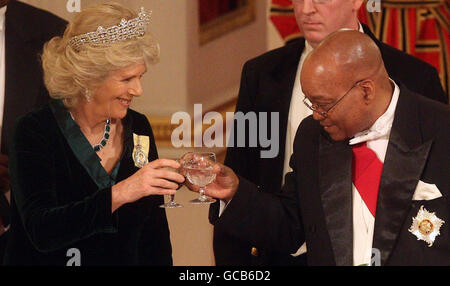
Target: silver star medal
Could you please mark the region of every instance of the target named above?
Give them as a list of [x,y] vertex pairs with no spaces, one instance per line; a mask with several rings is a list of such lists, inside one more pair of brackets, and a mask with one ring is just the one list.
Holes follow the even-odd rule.
[[440,228],[445,222],[437,217],[434,212],[428,212],[422,205],[416,217],[413,217],[413,222],[409,230],[409,231],[417,237],[417,240],[422,240],[428,243],[428,247],[432,246],[437,236],[440,235]]

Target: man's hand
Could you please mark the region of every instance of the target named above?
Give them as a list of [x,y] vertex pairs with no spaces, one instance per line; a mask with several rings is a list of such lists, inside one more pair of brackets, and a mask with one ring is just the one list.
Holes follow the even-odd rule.
[[3,154],[0,154],[0,193],[6,193],[10,188],[10,177],[8,167],[8,156]]
[[[227,202],[232,199],[238,187],[239,183],[239,179],[232,169],[222,164],[218,163],[213,163],[213,170],[216,175],[216,177],[214,181],[206,186],[205,191],[206,195],[214,198],[223,200]],[[197,192],[199,191],[199,187],[186,180],[185,185],[192,191]],[[182,168],[181,174],[185,175],[186,169]],[[179,161],[183,166],[183,159],[187,158],[183,158]]]

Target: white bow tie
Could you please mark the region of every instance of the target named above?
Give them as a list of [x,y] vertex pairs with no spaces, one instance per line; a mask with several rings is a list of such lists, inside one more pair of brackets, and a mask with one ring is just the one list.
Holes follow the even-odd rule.
[[370,129],[359,133],[354,136],[349,142],[350,145],[354,145],[360,143],[372,140],[383,139],[387,139],[389,138],[391,126],[387,126],[381,130],[374,130]]
[[379,117],[373,125],[368,129],[364,131],[358,133],[350,140],[349,144],[352,145],[367,141],[380,139],[385,138],[383,139],[388,139],[389,137],[393,121],[394,113],[392,112],[387,112],[380,117]]

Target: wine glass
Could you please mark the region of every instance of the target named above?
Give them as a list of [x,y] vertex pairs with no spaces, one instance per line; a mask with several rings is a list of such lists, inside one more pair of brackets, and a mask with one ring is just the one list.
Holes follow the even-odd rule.
[[200,187],[199,193],[200,195],[197,199],[191,200],[190,203],[197,204],[208,204],[212,203],[216,201],[215,199],[209,198],[205,195],[205,187],[209,184],[214,181],[216,175],[213,170],[213,165],[216,161],[216,157],[215,153],[209,152],[194,152],[189,154],[188,152],[189,156],[184,156],[186,160],[183,160],[183,168],[185,172],[186,178],[194,185]]
[[[161,208],[180,208],[184,206],[176,202],[175,201],[175,195],[170,195],[169,201],[168,202],[164,204],[159,206]],[[180,171],[181,170],[168,167],[165,167],[164,170],[168,170],[174,172],[180,173]],[[182,184],[178,184],[176,181],[175,184],[176,182],[179,186],[177,189],[177,191],[181,188]],[[175,160],[178,162],[179,162],[179,160]]]

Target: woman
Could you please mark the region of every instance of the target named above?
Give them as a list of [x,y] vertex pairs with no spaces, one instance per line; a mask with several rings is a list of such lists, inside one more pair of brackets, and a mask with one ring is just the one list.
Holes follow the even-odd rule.
[[151,127],[145,116],[129,109],[133,97],[142,95],[141,78],[147,69],[147,64],[155,63],[159,56],[159,46],[146,30],[150,16],[143,10],[138,14],[118,4],[103,4],[85,10],[76,16],[72,23],[68,25],[63,37],[55,37],[45,45],[42,57],[45,83],[53,99],[47,106],[18,120],[10,152],[10,169],[12,181],[12,211],[11,234],[5,257],[5,265],[171,265],[172,261],[168,224],[164,210],[158,207],[163,201],[163,195],[174,194],[184,177],[163,167],[180,168],[179,164],[172,160],[159,160]]

